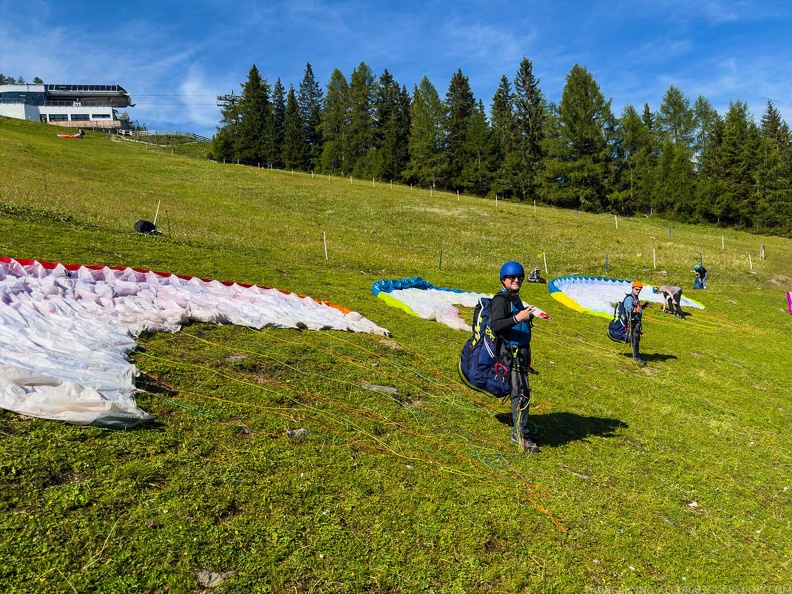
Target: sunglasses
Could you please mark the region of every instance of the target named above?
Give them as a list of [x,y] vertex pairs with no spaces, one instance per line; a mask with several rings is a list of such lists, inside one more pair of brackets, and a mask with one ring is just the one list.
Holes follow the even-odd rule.
[[524,280],[524,276],[522,275],[508,275],[504,277],[507,280],[513,280],[520,281]]

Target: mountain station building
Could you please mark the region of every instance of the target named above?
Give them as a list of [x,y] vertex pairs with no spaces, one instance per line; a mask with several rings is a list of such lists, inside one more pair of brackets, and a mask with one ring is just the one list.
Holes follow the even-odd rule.
[[130,129],[129,117],[124,113],[119,116],[117,110],[134,106],[128,92],[119,85],[69,84],[45,84],[10,84],[0,85],[0,116],[41,122],[71,128],[91,129],[112,132]]

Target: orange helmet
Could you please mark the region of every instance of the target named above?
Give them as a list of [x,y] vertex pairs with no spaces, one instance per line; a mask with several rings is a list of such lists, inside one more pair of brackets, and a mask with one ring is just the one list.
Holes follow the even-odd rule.
[[639,288],[643,288],[644,284],[639,281],[635,280],[637,281],[633,281],[631,287],[634,288],[638,287]]

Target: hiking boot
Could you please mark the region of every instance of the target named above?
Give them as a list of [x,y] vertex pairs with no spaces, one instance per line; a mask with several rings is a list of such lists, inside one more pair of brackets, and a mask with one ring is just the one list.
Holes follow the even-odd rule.
[[537,443],[527,437],[523,437],[522,441],[523,441],[522,447],[524,452],[531,453],[540,453],[541,451]]
[[640,358],[637,358],[633,360],[640,366],[643,367],[647,365],[646,361]]
[[530,438],[525,436],[518,436],[517,432],[513,431],[511,434],[511,442],[520,447],[524,452],[535,453],[540,453],[540,449],[538,445]]

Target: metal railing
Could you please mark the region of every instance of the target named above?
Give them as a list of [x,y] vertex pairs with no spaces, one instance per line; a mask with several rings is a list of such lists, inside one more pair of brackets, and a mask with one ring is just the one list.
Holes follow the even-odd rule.
[[135,130],[133,131],[127,131],[125,135],[134,136],[144,136],[148,137],[152,136],[156,137],[161,136],[179,136],[188,137],[198,142],[211,142],[210,138],[190,132],[180,131],[147,130]]

